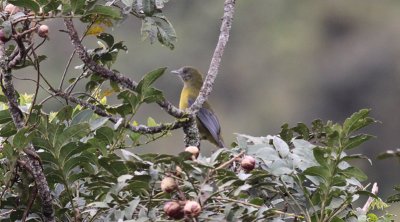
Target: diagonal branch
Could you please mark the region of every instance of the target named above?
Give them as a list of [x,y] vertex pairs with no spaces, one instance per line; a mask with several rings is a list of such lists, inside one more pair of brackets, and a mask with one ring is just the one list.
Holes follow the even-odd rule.
[[[183,119],[182,120],[178,120],[171,123],[163,123],[157,126],[152,127],[144,126],[146,125],[141,125],[135,126],[131,124],[127,124],[126,127],[127,128],[132,131],[135,132],[143,134],[154,134],[169,130],[172,130],[180,128],[188,121]],[[73,97],[64,92],[55,90],[54,92],[56,97],[57,96],[61,97],[76,104],[82,105],[81,106],[92,110],[98,115],[104,117],[108,117],[110,122],[115,123],[119,122],[123,120],[123,118],[120,118],[114,117],[103,109],[95,105],[75,97]]]
[[[96,73],[102,77],[114,81],[125,88],[135,91],[136,87],[137,87],[137,83],[124,75],[116,73],[111,70],[107,69],[93,61],[87,53],[84,47],[81,43],[80,39],[76,30],[73,23],[72,19],[68,18],[65,18],[64,21],[66,27],[72,43],[75,48],[76,52],[87,68]],[[163,100],[156,103],[160,106],[168,113],[173,116],[177,118],[181,118],[187,115],[181,110],[177,108],[164,98]]]
[[213,88],[214,82],[217,76],[221,60],[224,50],[229,38],[229,34],[232,24],[235,6],[235,0],[225,0],[224,7],[224,14],[222,20],[220,31],[219,39],[214,52],[210,65],[207,75],[205,78],[203,85],[197,98],[190,108],[191,113],[197,113],[207,99]]

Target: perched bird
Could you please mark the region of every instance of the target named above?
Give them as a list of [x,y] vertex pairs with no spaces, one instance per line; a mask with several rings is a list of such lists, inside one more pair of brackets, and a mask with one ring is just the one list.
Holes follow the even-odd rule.
[[[177,74],[182,80],[184,84],[180,97],[179,108],[183,110],[190,107],[193,104],[197,97],[203,84],[203,78],[201,73],[196,69],[192,67],[186,66],[176,70],[170,72]],[[206,139],[212,143],[219,147],[225,147],[223,140],[221,136],[221,128],[219,122],[210,105],[207,100],[200,109],[197,114],[197,125],[200,133],[201,139]]]

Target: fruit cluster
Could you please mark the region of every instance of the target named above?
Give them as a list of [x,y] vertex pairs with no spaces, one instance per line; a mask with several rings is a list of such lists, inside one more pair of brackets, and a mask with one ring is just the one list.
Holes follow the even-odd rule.
[[[48,38],[49,29],[48,25],[40,24],[37,22],[26,22],[33,18],[36,18],[36,15],[32,12],[27,10],[23,10],[23,9],[12,4],[7,4],[0,13],[4,22],[10,22],[7,24],[11,24],[9,27],[4,25],[0,30],[0,41],[3,43],[8,42],[11,38],[16,36],[23,35],[31,33],[36,33],[39,37],[44,38]],[[16,29],[16,28],[19,24],[20,28]]]

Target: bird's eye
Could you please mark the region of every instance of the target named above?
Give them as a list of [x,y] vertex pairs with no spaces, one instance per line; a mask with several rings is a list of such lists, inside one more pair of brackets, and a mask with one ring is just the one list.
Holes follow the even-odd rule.
[[185,68],[183,70],[184,75],[185,74],[189,71]]

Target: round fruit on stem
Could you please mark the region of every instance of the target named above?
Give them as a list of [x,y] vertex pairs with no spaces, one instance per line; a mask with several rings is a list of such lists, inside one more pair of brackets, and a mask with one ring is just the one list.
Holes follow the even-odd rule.
[[183,211],[184,209],[184,214],[190,217],[196,217],[200,214],[202,209],[199,203],[195,201],[187,201],[185,205]]
[[249,171],[253,170],[255,168],[256,162],[255,158],[254,158],[251,156],[245,156],[241,161],[241,166],[244,170]]
[[166,215],[174,219],[182,219],[184,215],[183,209],[181,205],[178,202],[174,201],[168,201],[170,202],[166,202],[163,209]]
[[185,151],[190,153],[192,154],[192,158],[193,160],[197,159],[198,155],[199,155],[199,151],[200,151],[198,147],[194,146],[188,146],[190,147],[186,147],[185,150]]
[[9,14],[12,15],[21,11],[20,8],[12,4],[7,4],[4,9],[4,13],[5,12]]
[[163,192],[170,193],[176,190],[177,189],[177,185],[175,181],[172,177],[165,177],[161,182],[161,188]]
[[38,27],[38,31],[37,31],[39,36],[43,38],[47,38],[48,37],[49,27],[46,25],[41,25]]

